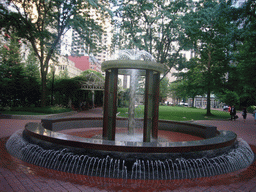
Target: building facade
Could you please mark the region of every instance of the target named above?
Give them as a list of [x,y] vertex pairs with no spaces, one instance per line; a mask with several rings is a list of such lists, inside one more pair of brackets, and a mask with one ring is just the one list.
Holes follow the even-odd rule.
[[79,56],[81,57],[75,56],[69,56],[68,59],[72,61],[73,62],[74,62],[76,68],[81,69],[79,70],[83,71],[90,69],[98,72],[101,72],[101,64],[97,61],[98,60],[92,57],[94,56]]
[[[195,97],[194,100],[191,98],[188,99],[188,106],[191,107],[193,106],[197,108],[204,108],[204,110],[207,106],[207,97],[203,95],[203,96],[198,95],[198,96]],[[222,108],[222,106],[223,104],[216,98],[214,94],[211,94],[210,99],[210,107],[213,108]]]
[[[81,74],[82,70],[76,67],[74,62],[68,58],[64,56],[58,55],[57,58],[57,63],[54,63],[55,69],[55,75],[60,75],[66,73],[70,78],[77,76]],[[53,66],[53,62],[50,62],[50,66]]]

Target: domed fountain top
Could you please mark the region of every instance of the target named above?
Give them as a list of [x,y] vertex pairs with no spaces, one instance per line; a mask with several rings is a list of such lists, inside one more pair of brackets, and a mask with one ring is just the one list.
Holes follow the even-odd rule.
[[[157,63],[153,56],[149,53],[143,50],[125,49],[127,50],[121,50],[113,55],[110,59],[102,63],[102,70],[104,71],[108,69],[114,68],[123,69],[147,69],[163,73],[166,71],[166,67],[163,64]],[[125,70],[121,70],[122,72],[125,73]]]

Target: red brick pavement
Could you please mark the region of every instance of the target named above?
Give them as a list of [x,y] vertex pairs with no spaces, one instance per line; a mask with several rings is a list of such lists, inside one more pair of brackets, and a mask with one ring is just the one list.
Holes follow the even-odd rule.
[[[249,168],[233,173],[213,177],[187,180],[163,181],[147,181],[131,180],[111,179],[85,176],[73,174],[47,169],[26,163],[8,154],[5,148],[5,143],[9,136],[17,130],[19,129],[23,129],[26,123],[33,121],[31,120],[0,119],[0,191],[20,191],[90,191],[171,191],[195,191],[200,192],[221,191],[245,191],[256,192],[256,163],[254,162]],[[237,135],[247,141],[251,146],[255,153],[256,151],[256,138],[255,140],[256,128],[252,117],[249,113],[246,123],[241,120],[241,114],[238,120],[234,122],[228,121],[197,121],[198,123],[215,125],[220,130],[231,130],[237,133]],[[87,116],[89,117],[102,116],[102,111],[101,107],[96,109],[76,114],[71,116]],[[40,120],[32,120],[38,123]]]

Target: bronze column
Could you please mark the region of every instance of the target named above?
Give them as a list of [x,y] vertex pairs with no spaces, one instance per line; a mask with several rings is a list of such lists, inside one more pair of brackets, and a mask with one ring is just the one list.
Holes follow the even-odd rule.
[[110,71],[106,70],[105,90],[104,112],[103,123],[103,137],[108,140],[115,140],[116,119],[117,105],[116,107],[117,97],[117,89],[118,73],[118,69],[111,69]]
[[107,139],[107,135],[108,121],[108,105],[109,101],[108,103],[109,89],[109,72],[110,74],[109,70],[106,70],[105,73],[106,73],[105,80],[104,96],[104,108],[103,112],[104,110],[103,117],[103,138],[106,139]]
[[159,138],[158,137],[158,125],[159,109],[159,89],[160,79],[160,75],[161,74],[158,73],[154,74],[153,79],[153,94],[154,92],[153,99],[154,103],[153,104],[154,109],[153,110],[153,114],[152,131],[152,137],[155,139]]
[[144,123],[143,138],[143,142],[150,142],[151,138],[152,125],[153,111],[153,75],[153,71],[151,70],[146,70],[146,74],[145,91],[145,100],[144,117]]

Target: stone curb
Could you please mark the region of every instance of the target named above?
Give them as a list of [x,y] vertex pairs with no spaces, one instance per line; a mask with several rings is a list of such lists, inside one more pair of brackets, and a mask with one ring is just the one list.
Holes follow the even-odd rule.
[[62,117],[72,115],[77,113],[77,111],[72,111],[70,112],[60,113],[56,114],[42,115],[14,115],[0,114],[0,119],[12,119],[29,120],[39,120],[47,118]]

